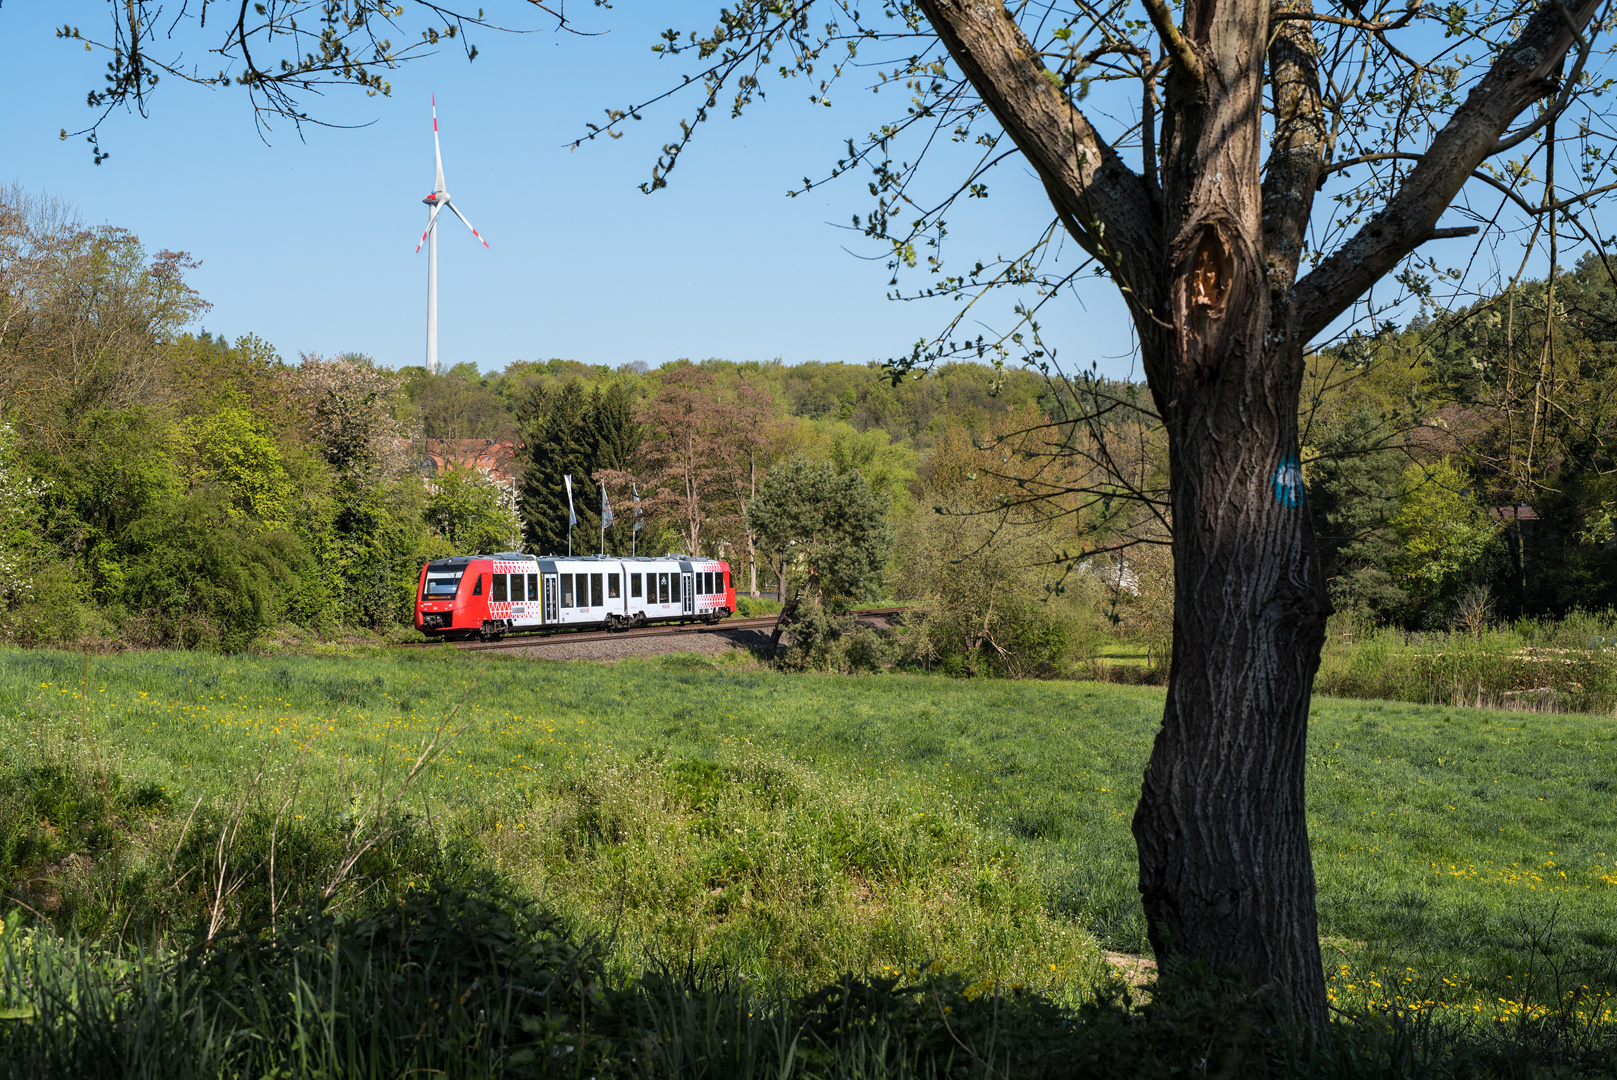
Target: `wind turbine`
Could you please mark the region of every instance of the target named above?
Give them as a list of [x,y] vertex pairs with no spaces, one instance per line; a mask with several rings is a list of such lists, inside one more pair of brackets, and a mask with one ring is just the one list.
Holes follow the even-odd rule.
[[429,373],[436,374],[439,367],[437,341],[437,241],[436,222],[440,211],[446,208],[462,221],[486,249],[489,245],[453,203],[445,187],[434,94],[432,98],[433,127],[436,161],[436,176],[434,190],[422,200],[430,209],[428,224],[415,250],[418,254],[424,242],[428,247],[429,257],[426,366]]

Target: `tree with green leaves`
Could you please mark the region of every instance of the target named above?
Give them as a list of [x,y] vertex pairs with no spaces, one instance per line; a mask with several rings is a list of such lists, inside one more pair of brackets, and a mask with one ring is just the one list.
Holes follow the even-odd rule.
[[1446,457],[1430,464],[1412,463],[1403,471],[1401,488],[1390,523],[1403,543],[1394,568],[1399,582],[1417,603],[1425,605],[1450,600],[1466,585],[1471,584],[1481,563],[1497,549],[1502,524],[1489,518],[1486,508],[1479,502],[1470,477]]
[[452,553],[479,553],[515,550],[521,546],[523,523],[512,501],[499,483],[473,469],[450,467],[433,477],[425,511],[428,522],[447,542]]
[[748,524],[757,538],[758,547],[782,567],[795,601],[808,595],[834,606],[875,598],[883,570],[892,553],[893,535],[887,521],[888,499],[873,492],[857,471],[839,475],[829,464],[815,463],[799,456],[773,468],[762,481],[758,495],[748,505]]
[[572,528],[572,551],[583,555],[596,550],[599,515],[590,478],[595,469],[596,441],[592,426],[593,415],[588,398],[580,384],[573,380],[545,398],[543,414],[532,421],[525,435],[525,456],[521,506],[529,548],[537,554],[563,554],[569,551],[569,501],[563,477],[572,476],[573,498],[578,524]]

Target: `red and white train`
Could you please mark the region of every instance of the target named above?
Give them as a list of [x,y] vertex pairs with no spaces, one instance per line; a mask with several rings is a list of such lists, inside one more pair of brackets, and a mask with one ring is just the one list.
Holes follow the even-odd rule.
[[465,556],[427,562],[420,574],[414,622],[418,629],[432,637],[497,639],[509,632],[545,631],[569,628],[619,629],[661,622],[715,622],[736,610],[736,595],[727,562],[686,558],[540,557],[508,552],[491,555]]

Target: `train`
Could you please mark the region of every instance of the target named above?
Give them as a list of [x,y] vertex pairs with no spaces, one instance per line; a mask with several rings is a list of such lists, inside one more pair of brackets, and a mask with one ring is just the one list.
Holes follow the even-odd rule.
[[717,622],[736,611],[736,595],[728,562],[679,556],[622,558],[610,556],[538,557],[513,551],[486,555],[461,556],[427,562],[420,571],[414,622],[419,631],[433,638],[497,640],[511,632],[544,632],[568,629],[620,630],[657,623]]

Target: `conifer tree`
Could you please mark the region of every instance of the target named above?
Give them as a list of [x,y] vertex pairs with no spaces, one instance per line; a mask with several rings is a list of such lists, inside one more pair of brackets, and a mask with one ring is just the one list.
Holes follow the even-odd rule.
[[548,397],[548,408],[531,423],[526,440],[526,473],[523,486],[522,511],[529,549],[538,554],[565,554],[568,550],[568,501],[563,476],[573,476],[574,505],[579,523],[572,528],[572,550],[576,555],[594,552],[599,524],[598,503],[592,493],[591,475],[594,471],[595,441],[591,428],[592,411],[581,385],[570,381]]

